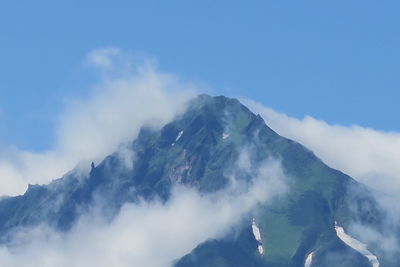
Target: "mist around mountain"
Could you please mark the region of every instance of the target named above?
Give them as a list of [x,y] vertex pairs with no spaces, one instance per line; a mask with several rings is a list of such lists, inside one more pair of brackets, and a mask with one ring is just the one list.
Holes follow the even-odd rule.
[[[304,146],[280,135],[266,125],[262,117],[253,113],[237,100],[221,96],[201,95],[187,102],[185,110],[161,127],[143,126],[135,138],[120,145],[117,150],[100,161],[89,165],[88,171],[77,168],[47,185],[30,185],[24,195],[4,198],[0,202],[0,264],[7,266],[217,266],[376,266],[396,266],[399,254],[397,247],[399,236],[398,228],[390,224],[388,213],[375,198],[373,190],[341,172],[329,167]],[[392,245],[383,246],[374,239],[368,239],[358,230],[362,228],[371,233],[391,238]]]

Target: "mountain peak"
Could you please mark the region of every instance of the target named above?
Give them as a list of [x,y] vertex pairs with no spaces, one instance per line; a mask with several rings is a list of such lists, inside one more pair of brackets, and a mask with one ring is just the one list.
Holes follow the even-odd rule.
[[192,109],[200,109],[206,107],[207,107],[212,110],[219,112],[223,112],[228,109],[232,111],[235,110],[237,111],[242,110],[243,112],[252,113],[249,109],[239,102],[239,100],[235,98],[229,98],[221,95],[219,96],[212,96],[205,94],[201,94],[189,101],[189,110]]
[[[256,115],[236,99],[222,96],[211,96],[202,94],[190,101],[186,111],[160,129],[143,128],[135,140],[125,145],[124,151],[116,151],[97,164],[92,163],[90,172],[83,177],[71,172],[59,180],[44,186],[30,186],[26,193],[22,196],[0,200],[0,234],[4,235],[15,227],[34,226],[45,223],[59,230],[68,231],[82,214],[86,214],[101,199],[100,207],[111,220],[124,204],[157,198],[165,202],[169,200],[173,186],[179,184],[196,189],[203,195],[223,189],[229,182],[229,176],[236,167],[242,154],[248,151],[247,160],[252,168],[256,169],[271,158],[279,161],[284,171],[290,178],[287,194],[276,201],[273,206],[262,207],[256,218],[262,240],[266,240],[262,256],[255,251],[259,245],[252,235],[251,225],[243,229],[238,240],[247,242],[221,241],[200,245],[198,250],[194,250],[192,255],[205,252],[212,253],[207,256],[198,258],[207,262],[214,260],[218,262],[227,250],[232,251],[253,262],[255,266],[299,266],[303,263],[308,252],[315,251],[315,262],[325,257],[324,251],[332,248],[345,250],[336,237],[334,230],[334,221],[344,222],[349,211],[346,207],[348,184],[358,185],[355,181],[342,173],[328,167],[311,152],[300,144],[279,135],[268,127],[260,115]],[[176,266],[222,266],[209,264],[203,265],[195,261],[196,257],[186,257],[187,264]],[[235,261],[224,257],[225,266],[233,266]],[[251,174],[243,174],[244,179],[253,179]]]

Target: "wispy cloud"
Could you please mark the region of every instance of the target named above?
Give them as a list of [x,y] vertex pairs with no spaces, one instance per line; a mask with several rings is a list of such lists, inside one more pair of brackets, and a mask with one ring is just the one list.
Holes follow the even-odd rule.
[[271,128],[286,137],[292,139],[301,143],[310,149],[320,158],[331,167],[338,169],[350,175],[358,180],[377,190],[381,190],[387,192],[397,193],[400,187],[400,164],[398,164],[400,157],[400,133],[396,132],[384,132],[356,125],[348,127],[339,125],[331,125],[323,121],[307,116],[302,119],[293,118],[265,107],[251,100],[244,100],[244,103],[248,105],[253,111],[260,114]]
[[109,69],[113,68],[115,63],[115,59],[122,56],[123,55],[122,51],[119,48],[115,47],[104,47],[106,48],[102,48],[94,50],[88,53],[87,58],[89,64],[91,64],[96,67],[103,69]]
[[[3,148],[0,152],[0,195],[14,195],[23,193],[28,183],[37,184],[46,183],[61,176],[73,168],[80,162],[93,160],[97,161],[106,155],[114,151],[118,145],[134,138],[142,125],[149,124],[155,127],[159,127],[172,119],[175,115],[184,110],[186,101],[193,96],[198,89],[192,84],[182,81],[175,75],[158,71],[154,62],[145,60],[138,65],[133,64],[131,55],[122,53],[118,48],[108,48],[96,50],[89,53],[88,62],[101,69],[102,80],[92,88],[91,94],[87,98],[68,102],[65,107],[56,127],[56,144],[50,150],[39,153],[20,150],[14,147]],[[115,70],[121,70],[125,71],[124,75],[116,75]]]
[[110,223],[97,214],[85,214],[69,233],[59,233],[45,226],[19,230],[14,233],[11,244],[7,246],[0,246],[0,265],[13,267],[26,266],[38,267],[69,266],[114,266],[123,267],[133,266],[162,267],[171,266],[173,262],[192,250],[198,244],[210,238],[217,238],[224,237],[230,230],[242,223],[251,225],[251,216],[244,221],[245,215],[253,210],[258,204],[267,203],[274,197],[285,192],[286,177],[278,161],[269,160],[260,165],[254,173],[254,179],[249,184],[233,183],[225,189],[211,194],[201,194],[195,190],[180,186],[174,188],[171,199],[165,203],[157,201],[125,205],[117,217]]

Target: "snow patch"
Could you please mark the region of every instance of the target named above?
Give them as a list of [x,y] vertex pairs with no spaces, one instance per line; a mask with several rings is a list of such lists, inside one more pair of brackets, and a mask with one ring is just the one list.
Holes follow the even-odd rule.
[[264,251],[262,245],[258,245],[258,250],[260,255],[263,255],[264,253]]
[[345,233],[344,228],[337,225],[337,222],[335,222],[335,228],[337,236],[345,243],[352,248],[364,255],[369,260],[373,267],[379,267],[380,265],[378,260],[376,256],[371,253],[367,248],[366,244],[365,244],[354,238]]
[[306,258],[304,267],[311,267],[313,256],[313,252],[312,252],[308,254]]
[[255,218],[253,218],[252,224],[252,228],[254,236],[257,241],[261,242],[261,234],[259,228],[256,223],[255,220]]
[[229,134],[225,133],[222,134],[222,139],[225,139],[229,137]]
[[253,218],[252,224],[252,228],[253,234],[255,238],[259,243],[258,248],[259,254],[262,255],[264,254],[264,250],[262,244],[261,233],[259,228],[256,223],[255,218]]
[[183,134],[183,130],[181,130],[178,134],[178,135],[175,140],[175,142],[170,145],[173,146],[174,146],[176,142],[180,139]]
[[178,135],[175,140],[176,143],[179,139],[180,139],[183,134],[183,131],[180,131]]

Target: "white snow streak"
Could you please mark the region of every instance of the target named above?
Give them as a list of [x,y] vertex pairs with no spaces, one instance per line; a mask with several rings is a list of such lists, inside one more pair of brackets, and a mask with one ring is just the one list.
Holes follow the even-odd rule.
[[183,131],[180,131],[178,135],[175,140],[176,143],[181,137],[183,133]]
[[338,237],[345,243],[352,248],[364,255],[371,263],[373,267],[380,267],[379,262],[376,256],[371,253],[367,248],[366,244],[363,243],[358,240],[357,240],[345,233],[343,227],[338,226],[336,222],[335,223],[335,229]]
[[313,256],[313,252],[312,252],[308,254],[306,259],[305,262],[305,263],[304,267],[311,267]]
[[183,131],[180,131],[178,134],[178,135],[175,140],[175,142],[170,145],[173,146],[174,146],[176,142],[180,139],[183,134]]
[[255,218],[253,218],[252,224],[252,228],[253,234],[255,238],[260,244],[258,246],[258,250],[261,256],[262,255],[264,254],[264,248],[263,250],[261,235],[260,230],[256,223]]

